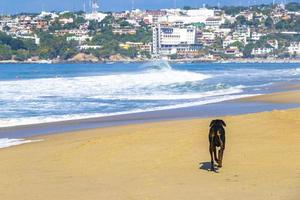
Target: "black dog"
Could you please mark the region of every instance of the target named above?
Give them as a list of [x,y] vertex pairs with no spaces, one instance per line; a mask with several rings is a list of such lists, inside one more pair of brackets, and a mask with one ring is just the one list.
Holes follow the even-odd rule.
[[[225,121],[218,119],[215,120],[211,121],[209,135],[209,142],[210,144],[209,149],[211,157],[211,170],[214,171],[215,171],[214,164],[214,158],[217,163],[218,163],[218,167],[222,168],[223,151],[224,153],[225,147],[225,131],[223,127],[223,126],[226,127]],[[217,147],[219,147],[220,148],[218,152],[218,158],[217,155]]]

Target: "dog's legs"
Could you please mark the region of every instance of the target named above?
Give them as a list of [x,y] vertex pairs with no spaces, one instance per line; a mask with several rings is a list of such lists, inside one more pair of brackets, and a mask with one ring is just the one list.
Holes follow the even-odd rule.
[[222,143],[221,148],[219,151],[219,158],[218,167],[220,167],[221,169],[222,165],[223,155],[225,148],[225,144],[224,146]]
[[213,145],[210,144],[210,148],[209,149],[211,157],[211,171],[215,171],[214,167],[214,163],[213,154],[215,147],[214,149]]
[[[217,148],[214,148],[213,153],[214,151],[214,158],[215,162],[219,163],[219,160],[217,156]],[[219,155],[220,157],[220,154]]]
[[220,144],[220,150],[218,152],[218,160],[217,164],[218,162],[218,167],[221,168],[222,166],[223,152],[224,152],[225,144],[222,139],[221,133],[222,132],[218,131],[217,136],[217,138]]

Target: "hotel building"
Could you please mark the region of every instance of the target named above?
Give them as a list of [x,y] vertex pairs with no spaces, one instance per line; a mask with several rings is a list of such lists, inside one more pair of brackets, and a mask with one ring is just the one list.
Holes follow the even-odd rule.
[[153,28],[153,45],[152,52],[154,56],[165,55],[169,55],[186,52],[186,53],[190,52],[194,52],[198,51],[201,47],[201,45],[196,43],[196,28],[194,27],[178,28],[172,27],[162,26],[159,24]]

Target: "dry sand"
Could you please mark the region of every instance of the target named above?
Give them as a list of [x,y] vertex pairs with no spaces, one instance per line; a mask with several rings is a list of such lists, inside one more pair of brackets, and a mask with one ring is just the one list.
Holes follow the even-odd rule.
[[[161,199],[178,199],[197,200],[201,199],[222,200],[259,200],[300,200],[300,109],[293,110],[277,111],[237,116],[229,116],[224,118],[227,123],[227,144],[225,152],[224,167],[217,173],[208,171],[210,158],[208,150],[208,126],[211,119],[201,119],[153,123],[89,130],[63,134],[39,137],[46,141],[33,143],[0,150],[0,197],[4,200],[66,200],[70,199],[95,200],[122,199],[126,200]],[[294,98],[292,93],[287,98]]]

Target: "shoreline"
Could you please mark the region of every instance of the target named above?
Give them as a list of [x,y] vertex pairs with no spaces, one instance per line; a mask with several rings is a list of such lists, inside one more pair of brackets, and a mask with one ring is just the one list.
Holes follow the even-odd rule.
[[59,134],[65,132],[75,131],[98,128],[122,126],[126,125],[168,121],[211,118],[212,117],[235,116],[245,114],[268,112],[275,110],[284,110],[298,108],[300,107],[300,90],[297,90],[299,85],[291,85],[284,84],[276,87],[282,87],[283,91],[251,97],[242,98],[215,103],[196,106],[191,106],[187,107],[152,111],[146,111],[135,113],[124,114],[100,117],[94,117],[81,119],[65,120],[54,122],[50,122],[4,127],[0,127],[0,138],[29,138],[33,136]]
[[[294,59],[290,58],[284,59],[261,59],[257,58],[245,59],[240,59],[236,58],[238,59],[219,60],[197,59],[185,59],[169,60],[165,60],[171,63],[222,63],[220,64],[229,63],[300,63],[300,59]],[[153,59],[149,59],[137,60],[131,59],[133,60],[108,60],[93,62],[86,60],[88,61],[66,61],[68,60],[60,61],[50,60],[28,61],[22,61],[8,60],[0,61],[0,65],[3,64],[102,64],[123,63],[145,63],[153,61]]]

